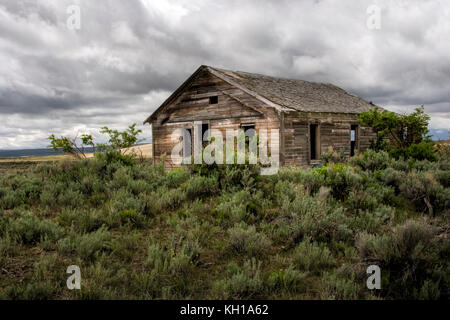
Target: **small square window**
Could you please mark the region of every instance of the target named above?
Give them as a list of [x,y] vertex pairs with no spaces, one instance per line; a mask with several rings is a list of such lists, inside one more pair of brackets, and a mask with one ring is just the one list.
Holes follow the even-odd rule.
[[218,96],[212,96],[210,97],[209,98],[209,104],[218,104]]

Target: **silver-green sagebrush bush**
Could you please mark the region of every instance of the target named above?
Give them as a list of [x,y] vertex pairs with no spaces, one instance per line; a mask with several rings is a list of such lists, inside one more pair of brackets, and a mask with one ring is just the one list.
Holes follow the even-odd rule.
[[331,253],[326,244],[322,243],[312,242],[310,237],[306,237],[303,241],[299,243],[294,252],[294,257],[296,265],[302,270],[316,272],[320,272],[332,266],[336,263]]
[[255,226],[249,226],[242,222],[242,223],[236,225],[228,230],[229,235],[230,247],[232,251],[238,254],[244,254],[250,256],[258,256],[262,254],[266,248],[270,246],[271,242],[266,236],[265,234],[257,232]]
[[242,267],[240,267],[234,263],[230,263],[227,268],[226,278],[215,282],[213,286],[213,291],[218,298],[231,299],[251,299],[261,297],[264,293],[264,283],[261,277],[261,262],[254,258],[246,261]]

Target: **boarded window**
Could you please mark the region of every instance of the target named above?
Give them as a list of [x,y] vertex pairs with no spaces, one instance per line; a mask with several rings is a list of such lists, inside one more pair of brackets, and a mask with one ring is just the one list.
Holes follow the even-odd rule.
[[319,126],[316,124],[310,124],[310,158],[311,160],[315,160],[319,159],[320,155],[320,133]]
[[210,97],[209,98],[209,104],[218,104],[218,96],[212,96]]
[[350,138],[350,156],[354,156],[355,152],[356,147],[357,149],[358,135],[358,125],[351,125]]

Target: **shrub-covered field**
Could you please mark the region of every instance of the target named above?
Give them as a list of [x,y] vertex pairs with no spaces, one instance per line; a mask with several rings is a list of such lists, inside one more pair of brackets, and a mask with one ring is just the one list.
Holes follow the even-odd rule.
[[[342,163],[333,163],[331,155],[323,167],[314,169],[285,168],[272,176],[260,176],[258,168],[246,166],[228,166],[221,168],[186,168],[165,172],[160,165],[103,157],[96,159],[40,164],[21,171],[2,172],[0,179],[0,298],[7,299],[264,299],[449,299],[450,217],[450,162],[444,154],[438,161],[393,160],[387,153],[369,151]],[[381,290],[367,290],[367,266],[376,264],[381,268]],[[78,265],[81,270],[81,290],[69,290],[66,286],[68,265]]]

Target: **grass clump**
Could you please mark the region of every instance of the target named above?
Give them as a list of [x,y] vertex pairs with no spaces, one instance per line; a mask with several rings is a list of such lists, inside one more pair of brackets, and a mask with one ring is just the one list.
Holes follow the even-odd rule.
[[57,244],[57,248],[60,253],[73,253],[82,259],[87,260],[92,260],[96,258],[100,253],[109,251],[110,248],[111,234],[105,227],[103,227],[93,232],[81,235],[74,233],[68,237],[60,240]]
[[236,263],[230,263],[227,267],[226,278],[215,282],[213,286],[213,292],[218,298],[227,299],[254,299],[262,296],[264,289],[264,284],[261,275],[261,262],[254,259],[245,261],[243,267],[239,267]]
[[294,254],[295,263],[302,270],[314,272],[319,272],[333,266],[336,263],[330,251],[324,243],[311,242],[311,238],[306,237],[295,249]]
[[255,226],[249,226],[244,223],[240,223],[229,229],[228,231],[230,239],[230,247],[232,251],[238,254],[244,254],[250,256],[257,256],[262,254],[266,248],[270,247],[271,241],[262,233],[257,233]]
[[31,213],[30,212],[26,212],[21,214],[18,218],[12,221],[8,226],[8,230],[10,235],[15,238],[19,241],[24,244],[36,244],[45,239],[55,241],[61,237],[64,233],[64,230],[60,226],[53,222],[48,220],[41,220]]

